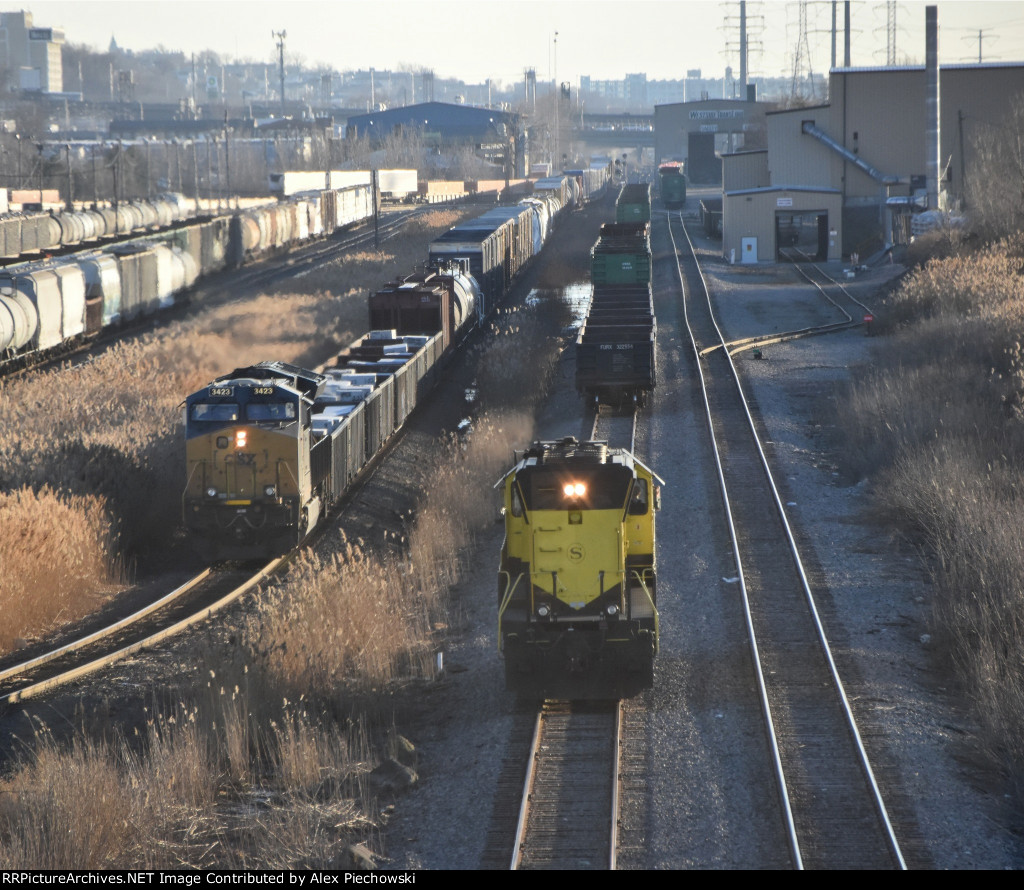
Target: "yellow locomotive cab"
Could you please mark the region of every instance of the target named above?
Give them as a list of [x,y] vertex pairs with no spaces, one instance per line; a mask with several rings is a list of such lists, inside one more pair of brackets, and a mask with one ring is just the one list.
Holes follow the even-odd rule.
[[503,479],[506,533],[499,570],[499,644],[504,655],[508,689],[526,694],[606,697],[634,692],[651,685],[658,633],[656,588],[654,515],[658,505],[657,476],[630,453],[599,442],[580,443],[573,439],[534,443]]

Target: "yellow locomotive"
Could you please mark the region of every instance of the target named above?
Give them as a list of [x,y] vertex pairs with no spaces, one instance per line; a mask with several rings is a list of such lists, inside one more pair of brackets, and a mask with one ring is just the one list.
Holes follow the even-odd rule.
[[316,467],[311,446],[311,407],[324,382],[324,376],[281,362],[264,362],[254,366],[238,369],[188,397],[185,407],[186,453],[188,476],[183,498],[184,523],[207,558],[255,558],[290,549],[316,524],[328,498],[323,486],[325,473]]
[[499,569],[499,645],[504,657],[508,690],[527,695],[575,698],[611,698],[635,694],[653,683],[653,662],[658,646],[658,613],[656,603],[655,511],[660,508],[660,478],[626,450],[609,448],[606,442],[580,442],[572,438],[537,442],[516,458],[515,466],[499,481],[504,493],[505,536]]

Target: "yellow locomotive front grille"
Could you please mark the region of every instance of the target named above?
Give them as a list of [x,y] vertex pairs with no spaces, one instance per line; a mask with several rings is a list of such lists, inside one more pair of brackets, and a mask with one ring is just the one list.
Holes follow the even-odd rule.
[[624,550],[621,528],[621,510],[559,511],[535,511],[531,516],[533,536],[532,582],[535,587],[556,597],[575,609],[580,609],[623,582]]

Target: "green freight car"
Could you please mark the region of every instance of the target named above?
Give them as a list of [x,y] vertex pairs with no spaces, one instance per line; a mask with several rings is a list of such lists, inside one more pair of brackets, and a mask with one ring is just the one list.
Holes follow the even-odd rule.
[[616,203],[615,223],[634,223],[651,222],[651,188],[649,183],[623,185]]
[[675,162],[667,162],[659,166],[659,186],[661,200],[665,207],[670,209],[683,207],[686,201],[686,177],[683,172],[681,163]]
[[591,251],[591,278],[594,285],[613,285],[650,284],[651,277],[650,222],[636,223],[609,223],[601,226],[599,239]]

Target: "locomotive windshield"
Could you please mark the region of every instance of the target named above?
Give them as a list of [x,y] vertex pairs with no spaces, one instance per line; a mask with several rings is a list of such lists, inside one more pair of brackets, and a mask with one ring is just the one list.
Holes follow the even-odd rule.
[[[631,489],[633,478],[632,471],[625,466],[607,465],[584,465],[568,466],[526,467],[517,474],[517,482],[523,495],[526,510],[560,510],[578,508],[594,510],[622,508]],[[566,486],[572,486],[575,493],[582,486],[582,494],[566,495]]]

